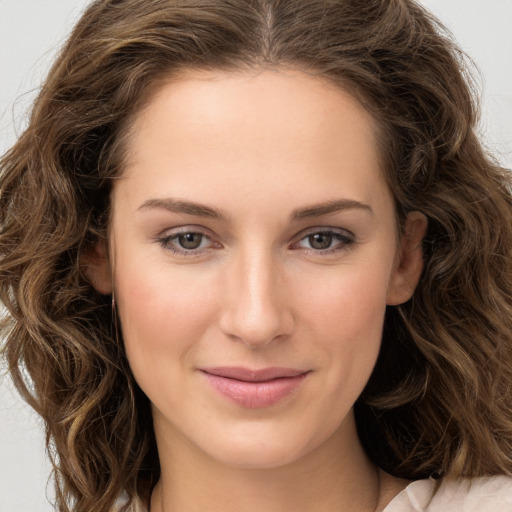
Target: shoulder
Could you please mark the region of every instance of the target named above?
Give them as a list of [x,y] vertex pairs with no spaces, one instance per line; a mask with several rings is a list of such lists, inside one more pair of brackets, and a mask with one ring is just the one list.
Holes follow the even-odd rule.
[[432,498],[428,508],[425,510],[460,510],[466,512],[495,512],[499,511],[512,510],[512,478],[504,476],[495,476],[491,477],[468,479],[445,480]]
[[385,508],[383,512],[448,512],[452,511],[463,512],[492,512],[512,510],[512,477],[501,476],[466,479],[445,479],[436,491],[436,481],[432,479],[416,481],[410,484]]

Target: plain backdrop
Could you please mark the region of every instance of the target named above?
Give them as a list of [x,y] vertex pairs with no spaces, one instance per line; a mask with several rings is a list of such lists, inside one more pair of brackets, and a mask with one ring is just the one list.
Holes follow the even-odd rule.
[[[88,2],[84,0],[0,0],[0,155],[5,152],[25,126],[27,111],[56,51]],[[512,0],[423,0],[424,4],[434,12],[454,34],[461,47],[471,56],[480,71],[477,76],[482,93],[482,119],[479,128],[486,145],[497,155],[506,167],[512,168]],[[40,421],[17,396],[8,379],[0,377],[0,512],[49,512],[53,510],[47,499],[53,496],[52,484],[47,485],[50,468],[45,456],[43,432]]]

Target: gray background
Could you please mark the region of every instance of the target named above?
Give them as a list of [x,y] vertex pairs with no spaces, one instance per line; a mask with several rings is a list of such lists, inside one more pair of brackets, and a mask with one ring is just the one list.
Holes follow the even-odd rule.
[[[88,2],[84,0],[0,0],[0,155],[12,144],[25,125],[26,112],[37,89],[63,39]],[[451,29],[462,48],[472,57],[480,71],[479,82],[483,97],[480,129],[484,142],[500,159],[505,166],[512,168],[512,0],[422,0]],[[48,512],[52,510],[45,496],[52,496],[52,484],[46,490],[50,468],[45,458],[43,435],[39,420],[16,395],[7,379],[0,378],[0,512]]]

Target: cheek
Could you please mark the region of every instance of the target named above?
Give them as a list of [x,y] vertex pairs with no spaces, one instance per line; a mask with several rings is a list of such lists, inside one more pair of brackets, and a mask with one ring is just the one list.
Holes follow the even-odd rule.
[[374,368],[380,349],[384,316],[386,308],[386,297],[388,266],[379,264],[374,261],[373,265],[348,265],[334,269],[330,278],[326,279],[311,274],[301,291],[297,290],[295,296],[302,297],[299,308],[302,313],[301,327],[302,335],[299,339],[306,351],[313,351],[319,370],[309,406],[317,408],[320,417],[324,414],[323,431],[326,436],[343,423],[349,411],[363,390]]
[[337,345],[340,350],[349,350],[353,347],[361,348],[364,344],[380,342],[384,315],[386,307],[387,288],[389,271],[388,267],[376,264],[371,268],[363,268],[359,269],[349,268],[337,270],[331,279],[317,280],[315,286],[311,281],[307,287],[308,293],[296,294],[306,298],[301,308],[312,324],[325,333],[327,339],[340,341]]
[[384,317],[386,309],[386,298],[388,267],[374,264],[373,267],[337,269],[336,277],[315,286],[310,283],[307,301],[303,303],[301,309],[308,319],[307,324],[309,330],[306,340],[315,340],[316,347],[323,355],[322,359],[328,367],[326,385],[323,390],[326,404],[338,403],[353,404],[365,386],[373,370],[380,349]]
[[[127,356],[135,376],[143,372],[148,372],[147,368],[156,368],[165,361],[167,365],[177,363],[190,356],[196,343],[209,327],[213,313],[213,299],[208,282],[199,275],[191,276],[186,273],[175,272],[171,274],[165,265],[151,264],[146,266],[129,268],[125,266],[116,288],[119,297],[118,306]],[[163,357],[173,353],[171,360]]]

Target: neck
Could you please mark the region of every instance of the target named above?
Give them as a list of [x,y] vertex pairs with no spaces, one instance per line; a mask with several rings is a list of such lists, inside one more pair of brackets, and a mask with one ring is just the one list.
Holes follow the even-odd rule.
[[[347,510],[354,512],[372,512],[381,510],[384,506],[381,488],[381,473],[369,460],[358,440],[353,417],[350,417],[338,431],[321,445],[297,460],[277,467],[253,468],[231,466],[210,457],[177,433],[155,424],[161,467],[161,478],[154,490],[151,502],[151,512],[191,512],[236,510],[242,512],[282,512],[292,510],[299,512],[313,511],[336,512]],[[386,503],[392,497],[387,489]],[[385,479],[387,488],[390,484],[388,475]]]

